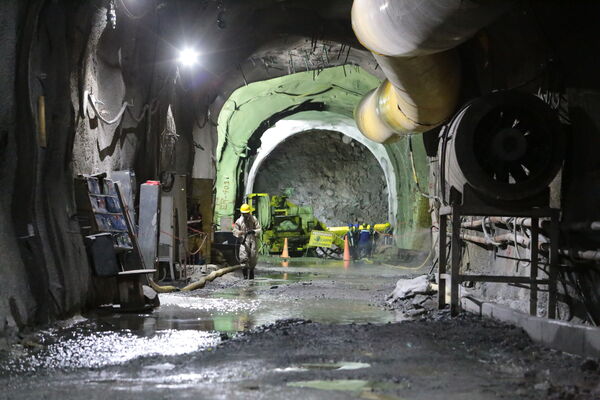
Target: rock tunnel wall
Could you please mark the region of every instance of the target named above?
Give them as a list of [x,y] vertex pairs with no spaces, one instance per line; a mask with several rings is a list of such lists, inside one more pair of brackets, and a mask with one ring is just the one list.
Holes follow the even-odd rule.
[[[143,177],[155,177],[157,147],[152,132],[161,133],[160,114],[166,115],[167,102],[152,108],[144,106],[154,98],[160,82],[155,83],[153,64],[157,56],[156,47],[142,18],[132,22],[121,14],[117,16],[118,25],[113,29],[107,22],[106,1],[79,3],[16,0],[1,2],[2,36],[6,42],[2,47],[0,65],[3,76],[2,125],[0,132],[0,179],[3,189],[0,193],[0,279],[3,283],[0,292],[0,337],[8,337],[18,329],[34,324],[43,324],[55,318],[69,316],[93,303],[92,275],[77,220],[77,209],[73,194],[73,177],[79,173],[109,172],[114,169],[133,168]],[[88,91],[100,101],[96,104],[104,119],[114,119],[126,98],[133,106],[115,123],[104,125],[84,102]],[[46,137],[40,133],[38,101],[45,98]],[[157,18],[157,14],[146,11],[145,18]],[[150,113],[157,121],[147,121]]]
[[288,188],[293,189],[289,200],[300,205],[312,206],[316,217],[329,226],[341,226],[351,223],[380,223],[387,220],[388,205],[387,200],[387,189],[382,171],[377,161],[365,146],[340,133],[315,130],[302,133],[292,137],[279,145],[264,162],[258,172],[255,187],[255,192],[274,194],[282,194]]
[[17,146],[15,133],[17,125],[16,116],[16,100],[14,90],[17,60],[17,34],[25,7],[17,1],[6,1],[0,8],[0,35],[5,43],[0,48],[0,73],[3,78],[0,82],[1,89],[4,94],[0,99],[0,185],[2,189],[0,193],[0,253],[2,257],[0,264],[0,278],[2,282],[2,288],[0,296],[0,350],[6,344],[5,337],[14,334],[19,325],[23,322],[18,320],[20,315],[31,314],[25,310],[32,310],[36,306],[28,282],[28,277],[19,250],[17,235],[12,220],[12,201],[16,177],[17,159]]

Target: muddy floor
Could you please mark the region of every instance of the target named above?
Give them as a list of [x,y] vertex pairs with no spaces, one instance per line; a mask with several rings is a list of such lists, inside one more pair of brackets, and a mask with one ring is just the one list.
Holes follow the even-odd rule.
[[234,274],[224,277],[193,293],[161,294],[161,306],[149,314],[112,314],[92,313],[25,336],[0,358],[0,398],[15,399],[43,398],[86,399],[162,399],[166,398],[243,399],[428,399],[600,399],[600,374],[597,362],[545,349],[532,343],[521,330],[465,314],[452,320],[446,312],[425,308],[417,314],[404,309],[406,303],[386,304],[386,298],[399,278],[425,272],[402,266],[358,264],[345,268],[341,262],[292,261],[289,267],[260,263],[256,281],[249,282]]

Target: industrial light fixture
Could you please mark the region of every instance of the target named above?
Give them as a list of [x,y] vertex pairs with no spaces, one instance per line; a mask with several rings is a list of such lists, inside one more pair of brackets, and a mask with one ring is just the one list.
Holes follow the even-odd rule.
[[179,63],[184,66],[186,67],[190,67],[198,63],[199,53],[193,49],[188,47],[180,51],[179,56]]

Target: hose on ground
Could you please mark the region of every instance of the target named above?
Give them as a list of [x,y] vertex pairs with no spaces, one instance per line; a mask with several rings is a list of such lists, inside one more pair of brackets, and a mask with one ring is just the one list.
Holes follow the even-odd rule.
[[242,269],[241,264],[236,266],[228,267],[217,270],[202,278],[198,281],[190,284],[181,289],[174,286],[161,286],[157,284],[150,278],[149,281],[151,288],[155,290],[158,293],[168,293],[180,291],[191,291],[202,288],[209,282],[228,273],[238,270]]
[[240,265],[224,268],[214,271],[205,277],[196,282],[190,284],[181,289],[181,291],[191,291],[203,288],[207,282],[213,281],[216,278],[231,272],[242,269],[242,265]]
[[178,288],[174,286],[167,285],[165,286],[161,286],[154,282],[153,278],[149,278],[149,281],[150,287],[158,293],[167,293],[179,291],[179,288]]

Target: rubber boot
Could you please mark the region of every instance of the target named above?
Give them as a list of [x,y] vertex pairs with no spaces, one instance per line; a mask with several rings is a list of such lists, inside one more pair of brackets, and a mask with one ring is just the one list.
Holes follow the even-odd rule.
[[243,277],[244,279],[248,279],[248,269],[246,268],[242,268]]
[[249,270],[249,279],[252,280],[254,279],[254,268],[253,268]]

